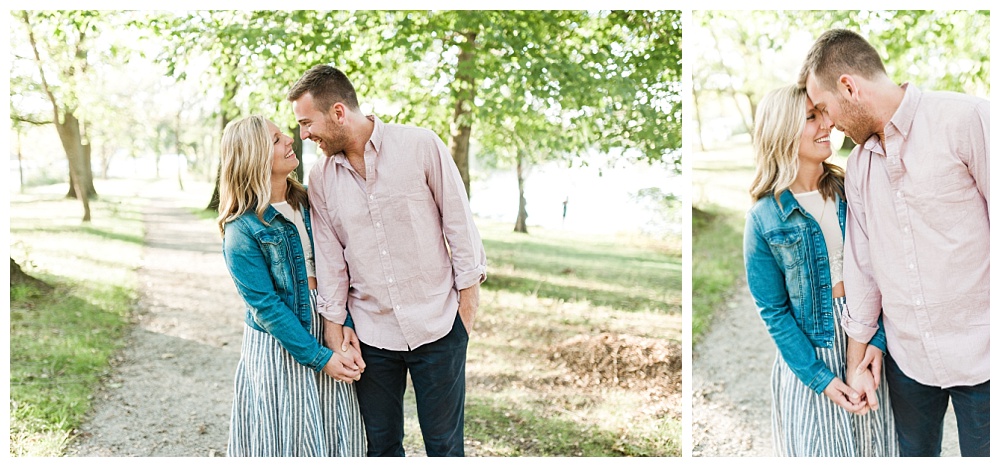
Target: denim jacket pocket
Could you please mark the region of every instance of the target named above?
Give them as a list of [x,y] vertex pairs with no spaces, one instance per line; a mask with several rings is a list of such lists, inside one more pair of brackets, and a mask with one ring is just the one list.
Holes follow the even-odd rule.
[[288,246],[284,237],[278,233],[267,233],[260,236],[260,243],[265,256],[268,260],[272,279],[274,280],[276,288],[281,295],[295,291],[292,282],[292,266],[288,252]]
[[804,272],[805,263],[807,259],[807,248],[802,229],[792,227],[790,228],[781,228],[768,232],[767,241],[774,257],[784,272],[786,289],[793,308],[793,313],[801,327],[802,323],[801,310],[795,310],[803,301],[806,297],[809,284]]
[[793,228],[780,228],[772,231],[768,233],[767,240],[773,254],[785,271],[788,271],[803,264],[806,259],[805,243],[801,229]]

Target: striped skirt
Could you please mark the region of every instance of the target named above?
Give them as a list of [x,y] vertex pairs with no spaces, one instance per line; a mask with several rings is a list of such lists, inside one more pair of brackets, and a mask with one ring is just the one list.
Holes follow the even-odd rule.
[[[227,456],[231,457],[326,456],[364,456],[366,452],[366,440],[354,385],[334,380],[322,372],[316,372],[296,362],[271,335],[245,326],[240,358],[235,375],[235,393],[232,412]],[[315,290],[311,295],[313,310],[311,332],[322,343],[322,318],[316,313]]]
[[[772,374],[772,436],[776,456],[795,456],[878,457],[899,455],[897,436],[884,371],[876,393],[879,404],[878,411],[869,411],[865,416],[857,416],[837,405],[821,393],[817,394],[801,382],[790,369],[779,352],[774,363]],[[846,351],[847,339],[839,323],[839,317],[845,305],[845,298],[834,298],[834,342],[831,348],[815,348],[816,354],[838,378],[845,382]]]

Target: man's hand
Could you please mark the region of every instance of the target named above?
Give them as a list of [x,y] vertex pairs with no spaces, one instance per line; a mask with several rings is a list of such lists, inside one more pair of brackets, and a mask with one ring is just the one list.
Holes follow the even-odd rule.
[[876,386],[871,372],[866,369],[858,372],[848,371],[846,375],[847,383],[856,393],[860,394],[859,400],[851,400],[854,402],[862,402],[866,404],[866,409],[856,414],[863,415],[867,413],[869,408],[872,410],[878,410],[879,403],[875,392]]
[[[880,383],[882,363],[883,361],[883,352],[877,347],[869,344],[865,350],[864,356],[860,363],[855,368],[855,373],[860,373],[864,371],[870,372],[874,380],[874,388],[877,389]],[[845,370],[850,371],[850,366]]]
[[352,361],[354,366],[358,368],[363,373],[365,369],[366,365],[361,355],[360,342],[355,331],[351,328],[343,325],[343,340],[340,348],[343,355],[351,361]]
[[[323,326],[323,335],[324,345],[333,351],[335,357],[342,359],[342,365],[347,365],[347,369],[360,373],[363,367],[358,364],[356,360],[360,360],[360,350],[358,350],[356,359],[353,355],[348,355],[348,351],[353,351],[354,347],[352,347],[344,337],[349,335],[344,330],[349,329],[340,324],[324,319]],[[356,337],[352,329],[350,334]]]
[[467,334],[471,335],[474,325],[476,314],[479,304],[479,296],[480,286],[478,283],[470,287],[459,291],[459,306],[458,311]]

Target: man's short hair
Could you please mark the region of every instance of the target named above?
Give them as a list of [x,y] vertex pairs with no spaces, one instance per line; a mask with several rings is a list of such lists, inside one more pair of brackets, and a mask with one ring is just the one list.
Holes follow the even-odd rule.
[[336,102],[342,103],[352,110],[360,110],[355,90],[347,76],[340,70],[328,65],[317,65],[308,70],[291,88],[287,97],[288,101],[295,101],[307,93],[311,94],[317,109],[325,114]]
[[867,79],[873,79],[878,76],[887,74],[883,63],[878,53],[864,37],[853,31],[842,29],[832,29],[823,33],[816,41],[808,53],[799,75],[798,86],[805,87],[808,76],[812,73],[820,86],[828,90],[836,89],[836,82],[842,74],[853,74],[861,76]]

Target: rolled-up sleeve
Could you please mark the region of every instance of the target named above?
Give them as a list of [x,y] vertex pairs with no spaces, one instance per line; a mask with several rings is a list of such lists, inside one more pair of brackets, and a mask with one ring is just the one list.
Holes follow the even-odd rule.
[[348,317],[346,308],[349,285],[348,267],[344,255],[344,246],[338,237],[332,225],[328,208],[326,181],[324,175],[327,161],[320,159],[310,173],[308,198],[310,204],[317,283],[317,312],[324,318],[336,324],[344,324]]
[[425,169],[427,173],[427,181],[442,218],[442,228],[450,249],[456,286],[459,291],[486,281],[487,261],[484,246],[479,232],[475,224],[464,183],[449,151],[440,138],[434,135],[435,149],[425,162]]

